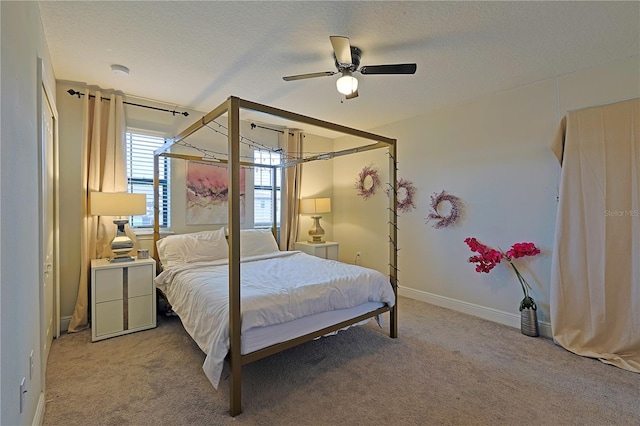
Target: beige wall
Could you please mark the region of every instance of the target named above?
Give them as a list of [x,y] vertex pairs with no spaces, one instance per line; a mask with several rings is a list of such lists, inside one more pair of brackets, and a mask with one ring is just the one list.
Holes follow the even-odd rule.
[[[638,55],[626,59],[521,87],[437,112],[370,130],[398,139],[400,177],[412,180],[418,189],[416,210],[400,217],[400,285],[403,294],[517,326],[517,305],[522,296],[513,275],[503,269],[479,276],[466,261],[470,254],[462,239],[473,234],[489,244],[507,246],[516,241],[534,240],[544,251],[531,261],[525,273],[534,287],[533,295],[539,303],[541,320],[548,323],[550,253],[554,227],[559,167],[546,147],[565,111],[640,96]],[[0,148],[0,182],[1,194],[0,263],[1,349],[0,424],[29,424],[36,421],[44,382],[38,367],[27,384],[26,407],[21,415],[17,390],[21,377],[28,377],[28,356],[33,349],[36,365],[44,364],[40,351],[38,232],[38,193],[37,58],[43,58],[46,78],[55,80],[36,2],[1,2],[2,133]],[[387,159],[383,152],[376,151],[305,165],[303,196],[332,196],[334,212],[322,219],[329,239],[341,242],[341,260],[352,262],[356,251],[363,252],[362,264],[382,270],[386,270],[386,201],[382,187],[375,198],[365,201],[354,196],[353,183],[364,165],[379,166],[384,183]],[[60,152],[60,180],[61,316],[71,315],[75,301],[79,263],[81,101],[64,93],[72,86],[60,81],[57,88]],[[465,203],[465,215],[457,227],[437,231],[425,223],[430,195],[443,189],[461,197]],[[160,113],[150,116],[146,110],[126,108],[129,125],[172,136],[200,115],[194,110],[189,118]],[[333,149],[342,149],[355,142],[347,138],[333,141]],[[318,137],[318,145],[329,147],[332,142]],[[302,232],[311,224],[302,222]]]
[[[61,203],[61,249],[64,254],[61,267],[61,304],[62,330],[66,329],[74,309],[77,293],[80,250],[81,196],[81,160],[80,156],[83,101],[65,92],[71,88],[84,94],[88,86],[83,83],[59,81],[57,85],[58,107],[60,113]],[[188,117],[133,106],[125,105],[126,122],[129,128],[153,133],[161,137],[173,137],[207,113],[184,108],[175,109],[190,112]],[[186,191],[185,179],[186,173],[186,161],[171,158],[171,221],[170,232],[185,233],[218,228],[222,224],[202,225],[187,225],[185,213]],[[332,165],[330,161],[303,165],[303,196],[331,196]],[[226,133],[225,129],[211,123],[209,128],[201,129],[188,138],[187,142],[192,145],[223,153],[227,151],[227,140],[220,132]],[[251,142],[274,148],[278,147],[278,132],[258,127],[252,128],[250,120],[242,120],[240,134]],[[253,227],[253,171],[246,168],[246,183],[245,218],[242,228]],[[305,150],[331,151],[332,140],[309,134],[305,139]],[[140,246],[152,252],[153,240],[149,230],[137,230]],[[128,97],[126,101],[173,110],[175,106]],[[332,235],[331,214],[323,216],[323,225],[329,239]],[[194,155],[202,155],[198,151],[179,147],[171,151]],[[253,152],[252,147],[242,144],[241,154],[250,158]],[[311,226],[303,216],[301,228],[303,232]],[[226,117],[215,120],[226,126]]]
[[[61,218],[60,229],[60,245],[63,255],[61,259],[60,297],[61,307],[61,329],[66,330],[76,302],[80,265],[80,244],[82,185],[81,166],[82,118],[83,100],[65,93],[71,88],[82,93],[88,91],[85,83],[57,81],[57,105],[59,113],[60,161],[60,185],[61,191],[60,214]],[[188,117],[133,106],[125,105],[125,114],[127,125],[134,129],[143,129],[161,137],[172,137],[204,115],[202,112],[181,108],[175,109],[190,112]],[[180,212],[180,199],[184,203],[184,174],[181,164],[175,167],[172,160],[172,179],[176,179],[175,187],[183,190],[182,197],[172,194],[172,209]],[[128,96],[127,101],[173,110],[176,106],[141,100]],[[179,231],[184,233],[184,214],[175,220]],[[200,144],[206,136],[204,133],[193,138],[194,145]],[[102,91],[108,97],[110,92]],[[89,89],[97,89],[93,85]]]
[[[334,240],[340,243],[340,253],[339,260],[349,263],[355,263],[356,253],[361,252],[360,264],[387,273],[389,264],[388,227],[389,215],[388,211],[389,201],[385,191],[388,186],[389,166],[388,149],[384,148],[345,156],[334,159]],[[356,194],[355,186],[360,172],[366,166],[376,169],[381,183],[374,196],[364,199]],[[337,151],[371,143],[371,141],[365,141],[350,137],[345,137],[335,141],[334,146]],[[394,137],[385,131],[373,131],[383,136]]]
[[[523,295],[511,271],[501,266],[488,274],[477,274],[467,260],[470,253],[463,241],[467,236],[474,236],[492,246],[509,247],[512,243],[529,240],[540,246],[544,253],[529,261],[524,273],[534,288],[533,295],[538,303],[543,332],[548,325],[550,258],[554,229],[559,168],[547,146],[563,114],[568,110],[639,96],[638,56],[554,78],[484,97],[471,102],[369,130],[398,140],[399,176],[412,181],[417,188],[416,209],[399,217],[399,279],[402,294],[467,312],[510,325],[518,326],[518,304]],[[388,169],[387,150],[376,150],[303,165],[303,197],[332,197],[333,211],[322,218],[327,239],[340,242],[340,260],[353,264],[356,252],[362,252],[361,264],[388,272],[388,201],[385,191]],[[79,167],[78,101],[64,93],[69,85],[59,84],[59,109],[61,117],[61,140],[67,151],[60,168],[73,175]],[[127,119],[130,126],[155,130],[166,136],[172,136],[203,114],[195,111],[187,119],[137,108],[127,108]],[[436,230],[427,222],[431,195],[444,189],[464,201],[464,216],[456,227]],[[184,162],[172,162],[174,185],[172,196],[172,229],[179,233],[196,231],[202,228],[184,225]],[[359,172],[366,165],[378,168],[382,184],[375,196],[366,201],[356,196],[354,185]],[[70,256],[63,270],[62,315],[70,315],[75,302],[76,256]],[[332,151],[362,144],[361,140],[349,137],[333,140],[308,134],[305,143],[305,151]],[[79,176],[61,176],[69,203],[64,205],[70,217],[78,216],[79,196],[76,184]],[[243,122],[241,134],[270,144],[277,140],[274,132],[248,128],[249,122]],[[301,215],[299,240],[305,240],[311,219]],[[63,234],[75,238],[76,226],[72,220]],[[196,135],[205,139],[218,137],[204,128]],[[61,244],[73,254],[80,250],[61,238]]]
[[[473,314],[510,325],[519,326],[518,306],[523,295],[516,278],[503,264],[488,274],[478,274],[467,260],[471,254],[463,240],[471,235],[490,245],[505,248],[516,242],[533,241],[542,249],[542,254],[529,260],[522,272],[533,287],[532,295],[538,303],[543,332],[549,332],[549,282],[552,245],[554,233],[559,166],[548,147],[561,118],[568,110],[617,101],[640,96],[639,58],[635,56],[601,66],[558,77],[484,97],[473,102],[369,130],[398,140],[399,176],[412,181],[417,188],[416,209],[399,217],[399,279],[402,294]],[[341,260],[353,261],[356,249],[363,252],[362,260],[365,265],[385,270],[387,259],[386,231],[374,237],[369,230],[379,227],[385,217],[382,211],[388,201],[381,195],[365,202],[356,197],[352,184],[361,168],[369,163],[384,167],[385,159],[377,154],[366,153],[360,158],[353,156],[336,159],[334,165],[335,239],[341,243]],[[464,203],[464,216],[454,228],[435,229],[426,221],[430,208],[430,195],[444,190],[461,198]],[[336,144],[349,142],[341,139]]]
[[[39,184],[39,115],[37,99],[41,89],[38,82],[39,58],[44,62],[44,79],[52,83],[56,81],[43,32],[37,2],[0,2],[1,28],[1,96],[0,189],[0,215],[2,219],[0,230],[0,323],[1,327],[0,358],[1,381],[0,394],[0,425],[36,424],[41,421],[44,410],[44,367],[46,363],[41,348],[40,287],[40,273],[42,265],[39,260],[40,247],[39,218],[40,207]],[[25,404],[21,414],[19,388],[22,377],[26,383]],[[32,350],[34,366],[31,376],[29,357]]]
[[[328,160],[324,161],[318,161],[302,164],[302,170],[301,198],[331,198],[333,203],[333,161]],[[331,152],[333,149],[333,140],[324,137],[311,134],[306,134],[302,149],[306,152]],[[299,215],[299,231],[297,241],[304,241],[308,240],[308,231],[313,224],[313,220],[307,215]],[[324,213],[321,219],[321,225],[325,232],[325,241],[333,241],[333,227],[334,217],[333,213]]]

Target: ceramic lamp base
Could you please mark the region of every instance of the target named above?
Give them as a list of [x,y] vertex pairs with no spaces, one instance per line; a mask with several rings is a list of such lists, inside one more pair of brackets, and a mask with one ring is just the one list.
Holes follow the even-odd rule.
[[325,233],[324,229],[320,225],[319,219],[323,216],[312,216],[312,219],[314,219],[314,224],[308,232],[310,239],[309,237],[308,243],[319,244],[324,242],[324,237]]

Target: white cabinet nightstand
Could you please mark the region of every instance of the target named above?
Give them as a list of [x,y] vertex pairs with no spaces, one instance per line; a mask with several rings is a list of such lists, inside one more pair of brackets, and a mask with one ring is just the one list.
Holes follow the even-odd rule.
[[154,259],[142,259],[129,262],[111,263],[105,259],[96,259],[91,261],[92,342],[129,333],[156,327],[156,299],[154,281],[156,263]]
[[295,245],[295,250],[303,251],[308,254],[327,259],[334,260],[338,260],[339,248],[339,243],[335,242],[326,241],[322,243],[296,242]]

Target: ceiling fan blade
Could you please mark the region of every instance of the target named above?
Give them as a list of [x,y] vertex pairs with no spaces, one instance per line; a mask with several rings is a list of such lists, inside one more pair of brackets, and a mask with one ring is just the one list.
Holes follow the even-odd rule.
[[312,78],[326,76],[331,76],[337,73],[337,72],[328,71],[326,72],[320,72],[304,74],[283,77],[283,80],[287,81],[291,81]]
[[352,64],[351,48],[349,38],[341,36],[330,36],[330,40],[334,51],[337,62],[341,64],[350,65]]
[[384,65],[362,66],[359,71],[362,74],[413,74],[416,72],[417,66],[414,62],[413,64],[398,64]]
[[358,92],[356,89],[354,92],[348,95],[345,95],[345,99],[352,99],[358,97]]

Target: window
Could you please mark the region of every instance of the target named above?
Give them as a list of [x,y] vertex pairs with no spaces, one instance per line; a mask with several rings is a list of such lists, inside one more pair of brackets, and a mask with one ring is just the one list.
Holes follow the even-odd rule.
[[[272,226],[273,184],[274,168],[254,167],[254,227],[265,227]],[[281,153],[262,150],[254,150],[254,163],[273,165],[281,164]],[[279,169],[275,169],[276,183],[276,220],[278,227],[280,223],[280,201],[281,173]]]
[[[154,176],[153,169],[154,151],[164,144],[164,138],[137,133],[127,132],[126,137],[127,178],[128,192],[133,193],[144,193],[147,197],[147,213],[143,216],[134,216],[129,219],[132,227],[152,227],[154,222],[153,201],[153,180]],[[159,157],[159,197],[160,207],[159,223],[160,227],[168,227],[170,210],[169,173],[169,159],[165,157]]]

